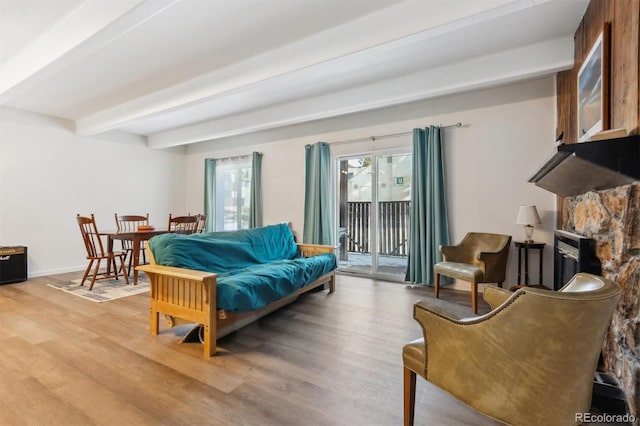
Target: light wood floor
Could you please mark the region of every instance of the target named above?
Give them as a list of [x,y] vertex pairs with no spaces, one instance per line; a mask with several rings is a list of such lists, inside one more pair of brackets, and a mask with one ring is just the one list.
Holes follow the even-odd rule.
[[[337,279],[337,291],[329,296],[326,291],[305,295],[289,306],[219,341],[219,355],[210,359],[203,358],[200,343],[178,344],[185,327],[169,329],[161,322],[161,335],[154,337],[148,334],[148,294],[139,295],[100,304],[85,300],[48,287],[47,283],[80,277],[79,273],[37,278],[21,283],[0,286],[0,425],[377,425],[402,425],[402,367],[401,352],[403,344],[420,336],[420,329],[412,318],[412,303],[419,298],[432,298],[432,289],[411,288],[406,285],[340,275]],[[494,421],[484,417],[423,380],[417,379],[416,425],[495,425]],[[450,304],[470,314],[469,294],[444,289],[441,303]],[[480,311],[487,312],[488,306],[480,301]]]

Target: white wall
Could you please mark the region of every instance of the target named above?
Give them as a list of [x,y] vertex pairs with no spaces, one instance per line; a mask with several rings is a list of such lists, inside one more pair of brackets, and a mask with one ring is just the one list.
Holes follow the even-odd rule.
[[[29,275],[36,276],[83,269],[85,253],[74,218],[76,214],[95,213],[101,229],[113,229],[113,213],[127,214],[150,213],[152,225],[164,226],[169,212],[176,214],[203,211],[204,158],[241,155],[256,151],[263,151],[264,223],[291,222],[298,236],[302,234],[304,202],[304,145],[322,140],[330,143],[343,140],[410,131],[414,127],[462,122],[464,127],[446,129],[444,134],[452,243],[460,240],[468,230],[508,233],[522,240],[523,228],[515,223],[518,205],[531,203],[537,205],[544,222],[534,232],[535,241],[546,242],[544,283],[551,284],[553,267],[551,248],[555,223],[555,196],[527,182],[528,176],[554,152],[555,102],[553,78],[539,80],[311,123],[195,145],[170,151],[148,150],[141,141],[118,142],[76,136],[70,122],[0,107],[0,245],[26,245],[29,249]],[[346,155],[402,147],[410,150],[411,137],[406,135],[393,138],[331,146],[332,155]],[[508,275],[509,284],[516,282],[517,252],[512,249]],[[532,270],[536,271],[537,262],[532,260]]]
[[125,143],[75,136],[71,122],[7,108],[0,108],[0,245],[24,245],[28,247],[28,268],[30,277],[84,269],[86,254],[75,217],[77,213],[84,215],[95,214],[99,230],[115,230],[114,214],[150,214],[151,223],[160,227],[166,227],[169,212],[184,214],[184,148],[167,151],[155,151],[147,149],[142,141],[132,137]]
[[[204,159],[241,155],[256,151],[263,152],[264,223],[268,224],[285,221],[290,222],[298,235],[302,235],[304,202],[304,145],[320,141],[331,142],[404,132],[430,124],[449,124],[463,122],[462,128],[449,128],[444,131],[449,218],[452,242],[457,242],[469,231],[481,231],[511,234],[516,241],[524,238],[522,226],[515,224],[519,204],[536,204],[544,222],[534,231],[534,240],[546,243],[544,283],[551,287],[553,276],[552,247],[555,224],[555,196],[527,182],[535,170],[554,153],[555,113],[554,78],[543,78],[538,80],[343,117],[189,146],[186,157],[187,188],[186,199],[187,211],[202,211]],[[332,155],[346,155],[402,147],[410,149],[412,136],[407,135],[386,139],[331,146]],[[517,252],[512,246],[506,286],[514,284],[517,278]],[[530,277],[537,281],[537,258],[531,256]],[[460,288],[468,290],[468,285],[459,284]]]

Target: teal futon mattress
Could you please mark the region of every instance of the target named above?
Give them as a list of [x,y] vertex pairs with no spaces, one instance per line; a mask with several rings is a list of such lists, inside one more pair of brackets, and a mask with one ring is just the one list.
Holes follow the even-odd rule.
[[264,307],[277,300],[316,280],[321,276],[337,268],[335,254],[322,254],[307,258],[299,256],[292,232],[285,223],[246,230],[206,233],[188,235],[168,233],[154,237],[148,242],[157,264],[207,272],[217,273],[217,309],[223,309],[238,313],[243,313]]

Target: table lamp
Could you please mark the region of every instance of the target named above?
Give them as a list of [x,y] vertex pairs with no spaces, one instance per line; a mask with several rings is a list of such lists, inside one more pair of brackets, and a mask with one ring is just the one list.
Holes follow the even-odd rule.
[[525,237],[525,243],[533,243],[532,236],[533,231],[534,227],[533,225],[542,223],[539,216],[535,205],[529,205],[527,206],[520,206],[518,214],[516,224],[524,225]]

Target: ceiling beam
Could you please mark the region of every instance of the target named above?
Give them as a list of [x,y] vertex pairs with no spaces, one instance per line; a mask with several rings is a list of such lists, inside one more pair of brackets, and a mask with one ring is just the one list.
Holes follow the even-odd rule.
[[333,117],[346,114],[388,107],[405,103],[470,91],[480,88],[496,86],[555,73],[573,67],[573,38],[568,36],[509,50],[473,58],[457,63],[425,70],[408,75],[324,95],[274,106],[148,135],[148,146],[157,149],[211,140]]
[[80,61],[107,44],[171,5],[178,0],[120,0],[116,1],[86,0],[52,28],[0,66],[0,104],[4,104],[27,89],[49,76],[62,71],[69,66]]
[[[403,48],[410,44],[423,43],[466,28],[532,7],[531,0],[487,0],[480,2],[473,0],[460,0],[456,7],[450,7],[449,0],[442,0],[443,13],[429,14],[429,8],[435,4],[421,0],[409,0],[353,22],[266,52],[241,62],[176,85],[122,103],[76,120],[76,132],[81,135],[92,135],[123,126],[127,123],[160,115],[206,102],[213,101],[256,86],[277,78],[296,78],[302,74],[313,73],[314,68],[347,62],[357,63],[361,55],[374,56],[377,52]],[[384,30],[372,32],[370,28],[379,28]],[[537,0],[543,3],[549,0]]]

